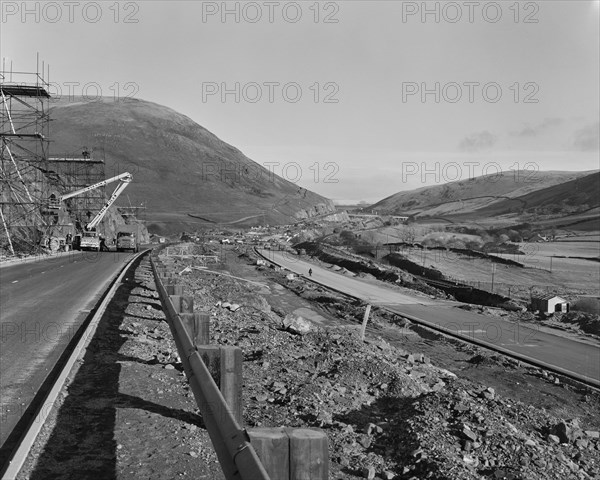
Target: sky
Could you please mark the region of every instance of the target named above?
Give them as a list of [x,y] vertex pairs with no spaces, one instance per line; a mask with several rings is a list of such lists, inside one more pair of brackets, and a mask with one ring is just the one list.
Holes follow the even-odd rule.
[[165,105],[186,115],[273,172],[340,203],[377,201],[400,191],[502,171],[589,170],[599,169],[600,1],[596,0],[488,1],[275,1],[260,2],[146,1],[74,1],[42,2],[1,1],[0,52],[6,70],[35,71],[37,55],[49,67],[53,94],[122,97],[133,97]]

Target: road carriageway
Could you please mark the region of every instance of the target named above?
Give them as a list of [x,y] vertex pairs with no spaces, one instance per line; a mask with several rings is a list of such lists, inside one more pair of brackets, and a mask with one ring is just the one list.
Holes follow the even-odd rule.
[[[600,348],[594,340],[584,341],[576,341],[570,338],[553,334],[535,327],[508,321],[502,318],[486,316],[455,308],[460,302],[435,300],[368,283],[326,269],[286,252],[256,249],[257,254],[268,261],[305,277],[309,280],[331,289],[404,317],[418,324],[461,340],[487,348],[540,368],[557,373],[595,388],[600,388]],[[308,278],[307,271],[312,268],[312,276]]]

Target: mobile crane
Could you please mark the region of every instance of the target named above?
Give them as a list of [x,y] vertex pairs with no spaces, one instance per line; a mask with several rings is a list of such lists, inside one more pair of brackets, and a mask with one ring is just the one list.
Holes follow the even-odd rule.
[[85,249],[100,251],[100,240],[99,235],[95,230],[110,207],[133,179],[133,177],[128,171],[119,175],[110,178],[89,186],[74,191],[61,196],[49,206],[52,208],[59,208],[60,203],[71,198],[100,187],[107,185],[116,181],[120,182],[115,189],[111,196],[93,219],[86,224],[82,233],[77,235],[74,241],[74,246],[82,250]]

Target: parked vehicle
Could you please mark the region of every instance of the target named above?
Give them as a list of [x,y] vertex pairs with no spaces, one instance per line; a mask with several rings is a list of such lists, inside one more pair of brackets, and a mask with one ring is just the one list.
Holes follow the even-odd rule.
[[83,226],[83,231],[77,234],[73,239],[73,249],[83,250],[87,249],[91,250],[100,251],[101,247],[108,250],[96,229],[111,206],[116,200],[124,189],[132,182],[133,178],[130,173],[126,172],[116,176],[68,193],[61,196],[58,200],[53,196],[50,200],[49,208],[58,209],[61,203],[69,199],[87,192],[114,182],[119,182],[113,193],[100,210],[89,223]]
[[76,235],[74,241],[74,246],[77,245],[77,250],[89,250],[100,251],[100,237],[98,232],[92,231],[85,231],[80,234]]
[[117,229],[116,240],[116,248],[118,252],[129,250],[136,253],[139,249],[139,229],[138,225],[122,225]]

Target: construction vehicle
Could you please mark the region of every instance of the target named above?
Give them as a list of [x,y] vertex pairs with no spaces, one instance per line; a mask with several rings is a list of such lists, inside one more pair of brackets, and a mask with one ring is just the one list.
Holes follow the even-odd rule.
[[116,236],[116,248],[118,252],[127,250],[131,250],[133,252],[137,252],[139,248],[139,225],[136,224],[132,225],[122,225],[118,226]]
[[74,237],[73,244],[74,249],[84,250],[86,249],[100,251],[101,247],[101,241],[99,233],[95,231],[98,224],[99,224],[110,207],[122,192],[133,179],[130,173],[126,172],[89,186],[74,191],[61,196],[57,199],[51,199],[49,208],[59,208],[61,203],[71,198],[82,194],[89,191],[106,185],[118,181],[120,182],[115,189],[111,196],[92,220],[87,223],[84,227],[83,232],[79,233]]
[[89,250],[100,251],[101,245],[100,238],[98,232],[94,231],[86,231],[75,235],[73,242],[73,248],[76,250]]

